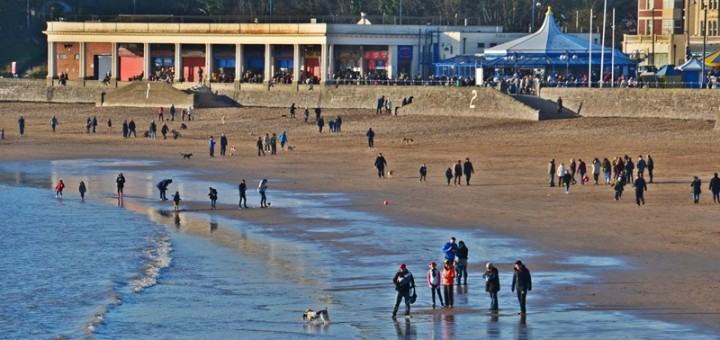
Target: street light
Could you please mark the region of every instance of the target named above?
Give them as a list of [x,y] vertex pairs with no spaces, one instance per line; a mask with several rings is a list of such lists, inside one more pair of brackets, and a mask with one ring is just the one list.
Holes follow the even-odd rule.
[[704,16],[702,28],[703,38],[703,49],[701,61],[702,73],[701,78],[701,83],[703,88],[705,84],[705,60],[706,56],[707,34],[707,7],[704,0],[702,0],[701,5],[704,12]]
[[[530,33],[533,33],[534,29],[535,15],[535,7],[541,8],[540,7],[543,5],[539,2],[536,3],[531,5],[532,11],[532,16],[530,24]],[[534,3],[534,0],[533,1]]]

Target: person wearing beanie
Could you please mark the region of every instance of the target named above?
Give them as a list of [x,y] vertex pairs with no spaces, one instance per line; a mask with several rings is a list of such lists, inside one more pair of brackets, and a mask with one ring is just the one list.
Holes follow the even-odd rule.
[[492,263],[488,262],[485,268],[486,268],[485,273],[483,277],[486,281],[485,290],[489,293],[491,300],[490,311],[496,312],[499,308],[498,303],[498,296],[497,294],[500,289],[500,285],[499,274],[498,270]]
[[396,295],[392,317],[395,318],[399,307],[400,302],[403,298],[406,307],[405,314],[406,317],[410,317],[410,303],[411,305],[410,296],[411,296],[410,291],[415,289],[415,284],[413,276],[407,269],[406,264],[401,263],[398,270],[393,279],[393,284],[395,285]]

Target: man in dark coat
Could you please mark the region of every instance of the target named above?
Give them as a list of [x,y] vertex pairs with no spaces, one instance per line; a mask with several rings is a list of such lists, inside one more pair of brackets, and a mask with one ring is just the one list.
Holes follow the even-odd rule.
[[163,200],[167,200],[166,193],[168,186],[172,183],[172,179],[162,179],[157,185],[158,190],[159,188],[160,195],[160,199]]
[[247,187],[245,179],[242,179],[241,182],[238,187],[239,191],[239,207],[242,208],[248,208],[246,195]]
[[638,174],[633,184],[633,186],[635,189],[636,198],[636,202],[638,206],[643,205],[645,204],[644,197],[644,192],[647,191],[647,186],[645,181],[642,175]]
[[532,285],[531,276],[530,272],[521,261],[515,261],[514,269],[514,273],[512,283],[511,290],[517,293],[518,300],[520,305],[521,312],[519,314],[526,314],[526,300],[527,292],[532,291]]
[[490,311],[498,311],[498,299],[497,294],[500,289],[500,285],[499,274],[498,270],[492,263],[488,262],[486,265],[486,269],[485,273],[483,277],[486,281],[485,290],[490,294],[491,302]]
[[405,263],[400,263],[398,272],[394,275],[393,282],[395,286],[396,293],[396,297],[392,315],[393,318],[395,318],[399,307],[400,302],[403,298],[405,303],[406,308],[405,315],[406,317],[410,317],[410,303],[411,305],[410,296],[411,296],[410,291],[415,289],[415,284],[414,279],[412,275],[407,269]]
[[220,143],[220,154],[221,156],[225,156],[228,143],[227,137],[223,134],[221,134]]
[[720,178],[718,177],[718,173],[714,173],[714,177],[710,180],[709,189],[712,192],[713,196],[713,201],[717,203],[720,203]]
[[368,146],[371,148],[375,147],[374,146],[374,138],[375,134],[371,127],[369,129],[366,134],[368,138]]
[[387,163],[385,159],[382,154],[380,152],[376,159],[374,164],[378,171],[378,177],[381,178],[385,178],[385,174],[384,170],[387,165]]
[[461,160],[458,160],[454,167],[454,183],[455,185],[459,185],[461,184],[461,180],[463,173],[463,167],[461,163]]
[[472,174],[474,174],[474,169],[472,164],[469,159],[470,158],[466,158],[466,160],[463,165],[463,172],[466,178],[466,186],[469,186],[469,184]]

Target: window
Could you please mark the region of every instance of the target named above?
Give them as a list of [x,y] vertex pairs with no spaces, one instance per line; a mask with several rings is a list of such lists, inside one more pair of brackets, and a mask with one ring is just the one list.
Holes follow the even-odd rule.
[[674,20],[670,19],[671,20],[662,20],[662,34],[665,35],[669,35],[674,33]]
[[477,43],[477,48],[485,48],[485,43]]
[[65,54],[58,54],[58,59],[62,59],[63,60],[67,58],[67,55]]
[[649,35],[654,34],[652,24],[653,24],[652,20],[645,20],[645,35]]
[[79,60],[80,58],[79,59],[79,54],[75,54],[74,57],[75,60]]
[[490,43],[490,47],[494,47],[497,46],[497,43]]

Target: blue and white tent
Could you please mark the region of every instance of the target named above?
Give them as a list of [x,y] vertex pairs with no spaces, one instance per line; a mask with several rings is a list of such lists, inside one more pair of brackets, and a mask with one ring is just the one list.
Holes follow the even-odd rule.
[[[586,73],[590,62],[595,66],[599,66],[601,62],[601,46],[575,36],[564,33],[557,28],[551,8],[548,8],[544,23],[538,31],[529,35],[485,50],[484,56],[487,60],[483,65],[498,67],[559,69],[566,68],[581,69],[583,66]],[[615,67],[621,68],[623,74],[634,74],[637,63],[617,49],[605,47],[604,67],[611,68],[613,54]]]
[[682,72],[682,80],[686,88],[700,88],[701,86],[702,72],[703,68],[700,61],[693,57],[689,59],[686,63],[675,68]]

